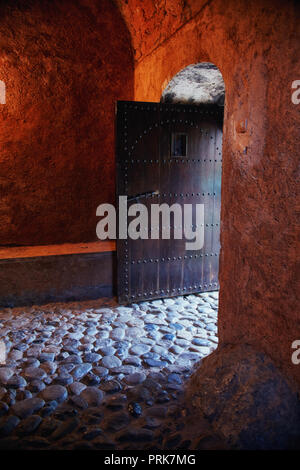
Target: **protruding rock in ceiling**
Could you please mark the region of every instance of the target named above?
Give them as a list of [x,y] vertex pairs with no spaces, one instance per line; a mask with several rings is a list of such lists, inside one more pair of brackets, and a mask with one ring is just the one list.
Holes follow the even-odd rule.
[[161,102],[169,103],[194,104],[218,104],[222,106],[224,105],[225,93],[225,86],[222,75],[218,68],[214,64],[207,62],[189,65],[174,76],[165,89],[161,98]]

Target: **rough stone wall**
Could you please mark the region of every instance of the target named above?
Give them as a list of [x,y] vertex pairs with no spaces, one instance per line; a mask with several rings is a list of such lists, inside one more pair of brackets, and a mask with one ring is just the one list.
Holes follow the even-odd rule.
[[276,449],[299,449],[300,441],[300,405],[299,396],[295,388],[269,357],[262,352],[258,352],[246,345],[233,346],[228,345],[222,348],[222,353],[213,353],[202,361],[201,367],[195,373],[190,380],[185,399],[190,404],[191,428],[199,422],[199,410],[212,425],[216,433],[232,448],[257,450]]
[[133,66],[129,34],[118,10],[111,0],[53,0],[1,1],[0,10],[0,79],[6,83],[6,104],[0,106],[0,244],[26,245],[89,241],[96,239],[96,207],[103,202],[113,202],[115,174],[114,157],[114,103],[116,99],[133,99]]
[[[253,1],[239,0],[198,2],[191,0],[184,2],[168,1],[155,3],[149,0],[142,5],[134,0],[127,0],[121,7],[132,36],[136,62],[135,77],[135,100],[159,101],[163,90],[172,77],[187,65],[200,62],[212,62],[221,70],[224,79],[226,91],[223,156],[221,232],[219,334],[221,344],[250,344],[256,349],[265,351],[287,373],[300,383],[300,367],[291,363],[291,342],[300,337],[300,318],[297,309],[296,261],[297,245],[297,224],[295,215],[296,179],[300,143],[299,126],[299,107],[291,103],[291,83],[299,77],[299,3],[292,1],[285,2],[270,0]],[[187,11],[192,19],[181,26]],[[152,25],[157,22],[160,26],[152,31]],[[158,9],[160,3],[164,4],[163,10]]]
[[119,7],[122,14],[125,19],[132,38],[132,44],[136,62],[142,59],[164,43],[173,34],[185,24],[189,22],[193,16],[207,4],[211,3],[211,0],[141,0],[114,0]]

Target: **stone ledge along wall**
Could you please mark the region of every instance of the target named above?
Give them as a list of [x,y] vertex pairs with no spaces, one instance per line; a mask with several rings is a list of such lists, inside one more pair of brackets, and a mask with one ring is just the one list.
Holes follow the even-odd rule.
[[115,192],[114,135],[114,109],[116,99],[133,99],[133,63],[129,34],[118,10],[111,0],[30,0],[0,1],[0,79],[6,84],[6,104],[0,104],[0,245],[37,245],[96,240],[96,207],[104,202],[114,202]]
[[133,0],[123,1],[118,3],[130,31],[135,55],[135,100],[159,101],[163,91],[174,75],[190,64],[212,62],[220,69],[225,82],[225,117],[223,141],[223,164],[222,187],[219,334],[221,346],[247,344],[271,357],[279,368],[296,383],[300,384],[300,367],[291,363],[292,341],[300,338],[300,321],[297,299],[296,275],[297,227],[295,214],[297,165],[300,148],[299,121],[300,105],[294,105],[291,100],[293,80],[299,79],[300,4],[292,1],[263,0],[259,2],[242,0],[178,1],[155,2],[149,0],[142,4]]

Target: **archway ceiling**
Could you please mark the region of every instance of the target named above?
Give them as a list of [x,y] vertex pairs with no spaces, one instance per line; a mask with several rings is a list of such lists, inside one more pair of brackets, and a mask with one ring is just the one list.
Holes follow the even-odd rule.
[[135,61],[139,61],[143,56],[148,54],[161,44],[184,24],[197,14],[201,9],[211,1],[203,0],[128,0],[114,0],[118,7],[126,23],[132,39],[132,44]]

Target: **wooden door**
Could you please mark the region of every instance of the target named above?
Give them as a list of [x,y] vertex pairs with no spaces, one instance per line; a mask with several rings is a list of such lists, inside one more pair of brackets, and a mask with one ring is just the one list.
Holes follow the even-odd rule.
[[[117,202],[119,196],[128,196],[128,207],[138,202],[144,204],[151,215],[151,204],[171,204],[178,203],[183,208],[185,204],[204,204],[204,247],[200,250],[186,250],[186,239],[161,238],[161,225],[159,240],[152,239],[149,221],[148,239],[117,239],[118,279],[118,298],[120,303],[128,303],[191,293],[217,290],[219,286],[218,282],[221,187],[223,108],[213,105],[196,106],[139,102],[117,102],[116,160],[117,164]],[[172,236],[174,225],[172,216],[170,222]],[[128,223],[132,220],[129,216]]]

